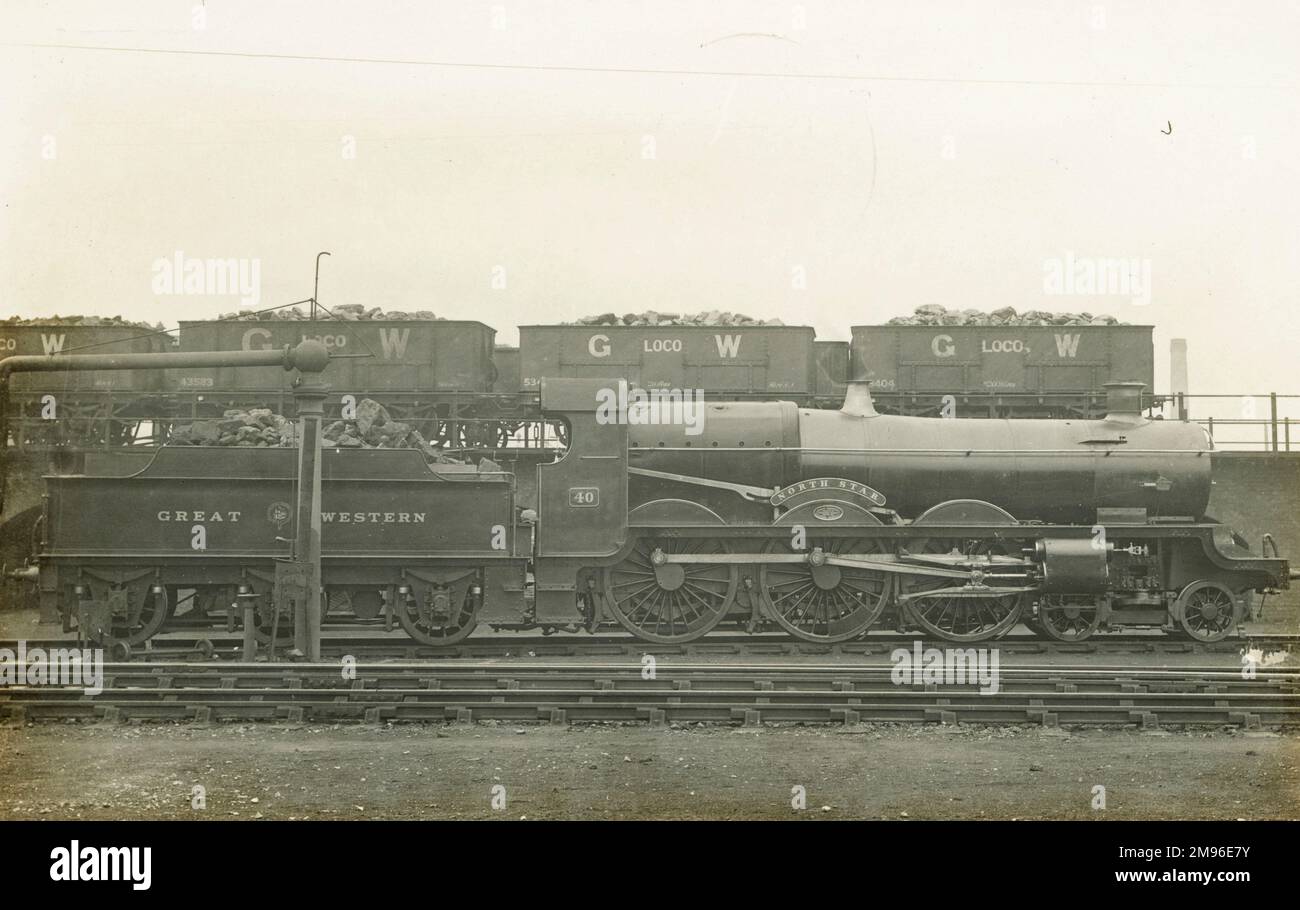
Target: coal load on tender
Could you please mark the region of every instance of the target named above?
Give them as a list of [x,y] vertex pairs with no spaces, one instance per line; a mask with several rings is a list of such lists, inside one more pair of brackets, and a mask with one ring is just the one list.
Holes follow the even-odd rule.
[[[174,427],[168,441],[173,445],[261,447],[295,446],[297,442],[295,421],[265,408],[227,410],[221,418],[201,419]],[[442,458],[418,430],[406,423],[392,419],[384,407],[372,399],[366,398],[357,405],[356,418],[323,422],[322,443],[326,448],[385,449],[415,448],[432,458]]]

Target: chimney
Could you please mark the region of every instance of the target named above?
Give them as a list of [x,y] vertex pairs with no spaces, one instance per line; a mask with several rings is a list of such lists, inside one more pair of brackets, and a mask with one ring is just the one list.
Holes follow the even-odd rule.
[[1107,411],[1106,420],[1111,421],[1133,422],[1141,420],[1142,394],[1146,387],[1145,383],[1134,381],[1113,381],[1104,384],[1107,397]]
[[846,385],[846,396],[840,412],[847,415],[858,417],[873,417],[878,416],[873,403],[870,391],[870,382],[865,380],[849,380]]

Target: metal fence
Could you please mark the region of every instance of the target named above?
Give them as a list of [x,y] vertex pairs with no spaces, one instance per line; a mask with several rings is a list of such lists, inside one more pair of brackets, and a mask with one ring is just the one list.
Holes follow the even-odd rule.
[[[1180,394],[1152,398],[1148,411],[1152,416],[1193,421],[1206,428],[1217,449],[1224,450],[1267,452],[1292,452],[1293,427],[1300,427],[1300,395],[1271,393],[1251,394]],[[1300,452],[1300,432],[1295,436],[1297,448]]]

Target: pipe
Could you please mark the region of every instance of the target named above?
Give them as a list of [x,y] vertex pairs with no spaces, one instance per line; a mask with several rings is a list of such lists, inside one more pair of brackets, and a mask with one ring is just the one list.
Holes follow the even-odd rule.
[[73,371],[262,366],[283,366],[286,371],[297,369],[303,372],[320,373],[328,362],[329,356],[323,345],[313,340],[307,340],[292,348],[287,346],[280,350],[149,353],[139,354],[77,354],[19,355],[0,360],[0,386],[6,385],[12,372],[58,372]]

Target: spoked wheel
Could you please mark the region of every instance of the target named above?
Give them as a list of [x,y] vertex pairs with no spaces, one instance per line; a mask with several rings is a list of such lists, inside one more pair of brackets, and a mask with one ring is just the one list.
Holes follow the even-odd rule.
[[472,634],[477,624],[474,598],[468,587],[458,604],[454,587],[445,587],[428,583],[412,582],[409,586],[409,593],[396,595],[395,612],[400,625],[412,638],[422,643],[435,646],[447,646],[457,644]]
[[[880,616],[892,591],[892,578],[886,573],[866,568],[825,565],[815,566],[805,563],[773,563],[761,565],[758,576],[760,590],[776,621],[793,636],[807,641],[829,643],[846,641],[864,634]],[[846,555],[880,553],[885,551],[880,541],[868,538],[810,538],[807,549],[820,548],[825,554]],[[794,552],[786,542],[773,540],[768,543],[765,552],[784,554]]]
[[1206,642],[1215,642],[1224,639],[1234,630],[1239,618],[1237,600],[1231,591],[1223,586],[1213,582],[1201,581],[1189,585],[1178,598],[1177,609],[1180,624],[1185,632],[1194,639]]
[[657,548],[666,554],[716,554],[728,552],[725,544],[715,539],[642,538],[625,560],[602,571],[605,605],[625,629],[643,640],[664,644],[687,642],[706,634],[718,624],[734,603],[739,576],[736,566],[701,564],[653,564],[652,555]]
[[[1019,620],[1025,606],[1025,596],[1018,594],[977,597],[936,595],[907,601],[907,614],[925,631],[941,639],[963,642],[983,641],[1000,637],[1010,631]],[[966,555],[1006,555],[1004,546],[997,541],[946,539],[934,538],[922,542],[918,548],[921,552],[942,554],[956,552]],[[918,593],[953,586],[955,580],[939,579],[933,580],[914,578],[903,582],[904,593]]]
[[1038,620],[1031,628],[1056,641],[1076,642],[1088,639],[1095,633],[1100,623],[1101,609],[1097,598],[1079,595],[1044,595],[1039,605]]
[[999,637],[1011,629],[1019,619],[1025,600],[1021,595],[1005,595],[998,597],[928,597],[908,602],[909,612],[918,625],[937,637],[952,641],[967,642],[983,641]]
[[165,593],[154,593],[152,587],[141,586],[130,590],[129,597],[142,599],[138,613],[132,610],[122,620],[114,619],[112,633],[114,639],[125,642],[129,645],[139,645],[151,638],[159,631],[172,615],[172,602]]
[[471,449],[493,448],[500,444],[500,436],[499,427],[495,422],[484,420],[466,420],[460,424],[460,439],[463,447]]

